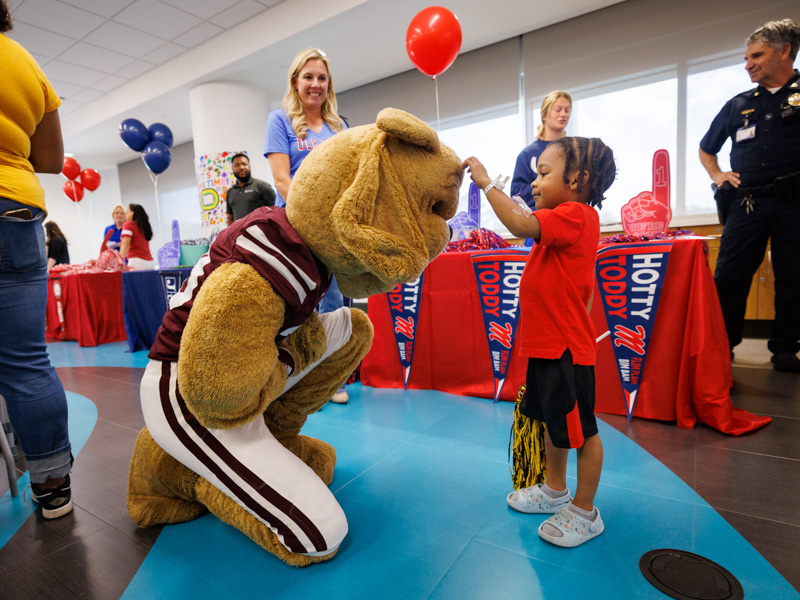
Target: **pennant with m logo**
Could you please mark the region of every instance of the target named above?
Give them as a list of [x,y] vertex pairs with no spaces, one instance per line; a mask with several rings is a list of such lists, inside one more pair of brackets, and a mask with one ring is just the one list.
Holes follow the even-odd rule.
[[597,256],[596,271],[598,284],[623,391],[628,422],[632,417],[643,370],[672,246],[671,242],[653,242],[630,244],[614,244],[600,249]]
[[413,353],[419,316],[419,308],[424,272],[418,279],[404,284],[399,284],[387,293],[392,325],[403,373],[404,388],[407,389],[413,357]]
[[528,254],[528,250],[505,250],[501,252],[489,251],[472,253],[471,257],[476,277],[482,314],[488,341],[495,383],[494,402],[497,402],[504,385],[509,364],[519,317],[519,284]]

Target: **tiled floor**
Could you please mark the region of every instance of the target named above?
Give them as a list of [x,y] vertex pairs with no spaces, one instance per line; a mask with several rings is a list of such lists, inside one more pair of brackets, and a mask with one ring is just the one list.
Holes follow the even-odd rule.
[[[329,405],[309,420],[303,432],[326,439],[337,448],[338,462],[332,488],[348,516],[350,531],[336,559],[301,570],[288,567],[209,514],[186,524],[140,531],[131,524],[124,507],[127,469],[136,433],[142,425],[137,386],[147,359],[143,353],[127,354],[124,343],[83,349],[68,341],[49,346],[69,397],[72,444],[77,455],[73,473],[74,513],[45,523],[30,502],[10,496],[4,474],[0,480],[0,599],[300,598],[355,599],[631,598],[666,598],[640,575],[639,556],[655,548],[675,548],[703,555],[727,568],[743,585],[746,598],[800,598],[800,515],[796,500],[800,491],[800,378],[769,369],[764,341],[748,340],[736,350],[734,405],[775,419],[767,428],[736,439],[701,426],[683,431],[670,424],[600,414],[606,460],[597,502],[606,524],[606,533],[578,549],[564,550],[541,542],[535,532],[543,517],[515,513],[504,503],[510,484],[506,457],[512,405],[433,392],[384,390],[351,385],[349,405]],[[572,485],[576,467],[570,463]]]

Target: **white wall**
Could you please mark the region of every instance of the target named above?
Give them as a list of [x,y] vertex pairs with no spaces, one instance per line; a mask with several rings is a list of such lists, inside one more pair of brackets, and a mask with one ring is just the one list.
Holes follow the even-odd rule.
[[[45,191],[45,201],[49,220],[56,222],[67,237],[71,263],[82,263],[98,257],[105,227],[113,223],[111,214],[115,205],[121,204],[121,199],[118,172],[117,168],[97,169],[101,176],[101,184],[94,193],[86,191],[82,200],[78,204],[69,200],[63,191],[63,185],[67,181],[62,175],[40,175],[39,179]],[[93,168],[91,164],[81,164],[81,168]],[[81,157],[76,157],[79,163]]]
[[[49,220],[55,221],[67,237],[69,244],[70,259],[72,264],[84,263],[98,257],[105,227],[113,223],[111,214],[117,203],[126,207],[131,203],[141,204],[148,214],[155,235],[150,244],[154,259],[159,248],[169,240],[172,219],[178,219],[182,239],[198,239],[201,233],[201,212],[194,171],[194,154],[192,142],[171,148],[172,160],[169,168],[156,179],[162,227],[158,227],[158,211],[156,205],[156,189],[139,154],[131,151],[132,160],[115,168],[97,169],[101,176],[101,184],[95,192],[86,191],[82,200],[78,203],[71,202],[62,191],[66,179],[60,175],[39,175],[40,181],[45,191],[46,206]],[[81,164],[81,168],[92,168],[91,164]]]
[[[130,203],[141,204],[149,216],[154,236],[150,243],[151,252],[155,258],[159,248],[170,240],[170,229],[173,218],[178,220],[182,239],[195,239],[200,237],[201,212],[195,174],[193,144],[190,142],[171,148],[172,159],[169,168],[157,177],[155,187],[148,170],[140,158],[119,165],[119,185],[123,205],[127,207]],[[156,190],[158,194],[158,208],[156,204]],[[160,211],[161,222],[158,227]]]

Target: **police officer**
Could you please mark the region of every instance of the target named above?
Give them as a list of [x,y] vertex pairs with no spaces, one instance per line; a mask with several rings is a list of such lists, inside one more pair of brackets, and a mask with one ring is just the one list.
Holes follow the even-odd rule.
[[[800,373],[800,359],[796,356],[800,334],[800,73],[792,67],[800,45],[800,26],[789,19],[766,23],[746,40],[745,67],[756,88],[735,96],[724,105],[700,143],[699,159],[712,179],[723,231],[715,278],[731,349],[741,342],[746,303],[752,279],[762,260],[770,237],[772,263],[775,275],[775,317],[772,336],[768,343],[774,369]],[[716,156],[728,137],[732,140],[731,171],[721,172]]]
[[232,158],[231,165],[236,181],[235,185],[229,187],[226,193],[226,220],[229,225],[247,215],[255,209],[264,206],[274,206],[276,195],[274,189],[266,182],[251,177],[249,157],[245,154],[240,152]]

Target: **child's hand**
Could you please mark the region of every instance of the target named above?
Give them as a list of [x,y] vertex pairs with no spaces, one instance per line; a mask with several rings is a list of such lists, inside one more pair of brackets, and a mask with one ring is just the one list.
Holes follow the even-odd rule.
[[483,164],[476,157],[469,157],[463,162],[462,167],[468,169],[472,180],[480,189],[484,189],[492,180],[489,176]]

